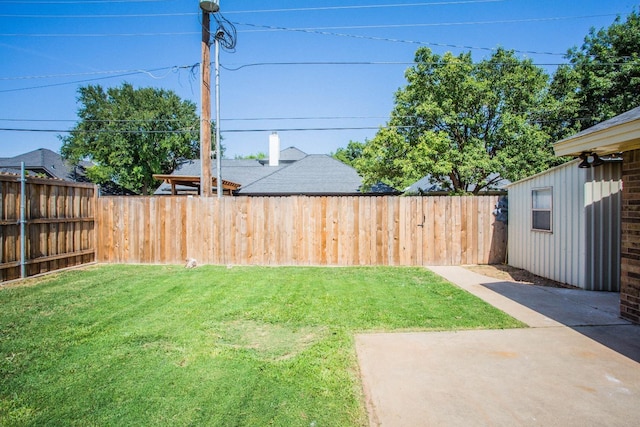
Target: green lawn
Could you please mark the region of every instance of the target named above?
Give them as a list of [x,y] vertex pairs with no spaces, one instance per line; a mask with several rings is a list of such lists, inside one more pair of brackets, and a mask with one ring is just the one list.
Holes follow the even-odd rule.
[[128,425],[299,426],[361,426],[367,424],[354,347],[354,333],[368,331],[426,330],[522,327],[519,322],[425,270],[417,268],[331,268],[201,267],[105,265],[57,274],[0,289],[0,425]]

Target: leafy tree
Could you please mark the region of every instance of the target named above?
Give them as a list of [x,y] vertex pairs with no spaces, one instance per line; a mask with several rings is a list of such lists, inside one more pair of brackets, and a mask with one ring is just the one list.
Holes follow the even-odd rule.
[[86,171],[90,180],[98,184],[112,181],[136,193],[148,194],[158,183],[151,175],[171,173],[182,160],[199,158],[199,117],[194,103],[181,100],[174,92],[152,88],[135,89],[131,84],[125,83],[120,87],[105,89],[98,85],[89,85],[78,90],[78,101],[81,106],[78,111],[79,120],[68,136],[61,137],[63,144],[61,151],[63,156],[75,163],[84,159],[92,161],[95,165]]
[[520,60],[510,51],[499,49],[488,59],[478,63],[473,62],[470,53],[437,55],[427,48],[419,48],[416,54],[415,65],[406,72],[407,85],[396,92],[395,106],[387,126],[379,130],[375,137],[365,145],[360,159],[356,160],[357,168],[364,178],[366,186],[381,180],[397,188],[403,188],[428,174],[433,181],[455,193],[471,192],[476,193],[503,178],[514,181],[546,169],[551,164],[558,161],[554,157],[549,135],[540,123],[544,118],[543,112],[556,101],[549,96],[548,76],[529,60]]
[[569,50],[567,56],[571,63],[571,67],[560,67],[554,76],[554,82],[562,90],[555,94],[564,101],[568,100],[572,103],[565,106],[565,113],[573,103],[574,111],[568,115],[575,118],[568,124],[574,128],[586,128],[636,107],[640,105],[640,15],[634,10],[624,21],[618,16],[609,28],[597,30],[592,27],[580,48],[575,47]]
[[265,159],[267,158],[267,154],[263,152],[258,152],[257,154],[241,155],[237,155],[236,154],[235,159],[239,159],[258,160]]
[[355,161],[362,156],[363,150],[367,142],[363,143],[355,141],[350,141],[345,148],[340,147],[332,155],[335,159],[339,160],[346,164],[350,166],[355,167]]

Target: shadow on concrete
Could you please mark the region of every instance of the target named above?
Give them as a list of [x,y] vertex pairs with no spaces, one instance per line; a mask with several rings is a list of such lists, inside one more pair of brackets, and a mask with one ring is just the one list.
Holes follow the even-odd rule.
[[485,287],[549,318],[567,326],[584,335],[635,361],[640,363],[640,325],[634,325],[619,317],[619,293],[588,291],[577,289],[551,288],[519,283],[506,282],[482,283]]

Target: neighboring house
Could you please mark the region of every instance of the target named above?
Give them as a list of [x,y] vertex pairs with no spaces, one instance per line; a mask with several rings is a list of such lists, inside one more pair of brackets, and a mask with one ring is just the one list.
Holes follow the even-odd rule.
[[0,168],[3,172],[8,173],[21,174],[21,163],[24,162],[27,173],[31,176],[36,176],[59,179],[69,181],[87,181],[84,172],[84,168],[92,164],[88,162],[83,162],[79,165],[75,167],[64,160],[59,154],[47,149],[39,149],[10,158],[0,158]]
[[[21,163],[24,162],[26,174],[33,177],[53,178],[67,181],[80,182],[89,182],[84,170],[93,165],[92,162],[82,161],[77,165],[72,165],[63,159],[61,155],[48,149],[38,149],[33,151],[10,158],[0,158],[0,172],[6,173],[21,174]],[[113,182],[109,182],[98,187],[101,195],[134,195],[135,193],[123,188]]]
[[[362,180],[355,169],[328,155],[307,154],[293,146],[279,151],[279,139],[271,135],[270,140],[269,159],[221,159],[221,176],[224,181],[241,185],[233,194],[248,196],[318,195],[361,195]],[[186,176],[199,177],[201,172],[201,164],[198,159],[182,163],[170,176]],[[396,190],[384,185],[376,185],[368,194],[397,194]],[[155,195],[167,195],[172,193],[171,186],[166,180],[156,191]],[[197,188],[177,185],[176,190],[178,194],[197,194]],[[212,176],[216,178],[217,172],[215,160],[212,165]]]
[[[431,175],[427,175],[403,190],[405,195],[446,194],[451,192],[450,188],[434,180]],[[504,193],[506,189],[505,187],[511,182],[505,179],[499,179],[499,175],[494,173],[488,176],[488,181],[496,181],[479,191],[482,194],[491,194]],[[472,193],[476,187],[474,183],[467,188],[468,192]]]
[[[585,156],[593,153],[599,156],[622,153],[623,162],[622,171],[622,179],[624,183],[622,194],[621,221],[620,302],[620,312],[621,316],[636,323],[640,323],[640,170],[640,106],[585,130],[554,145],[554,149],[557,156]],[[606,217],[601,221],[607,221]]]
[[619,291],[620,277],[620,210],[622,194],[622,160],[618,159],[605,161],[601,166],[590,168],[579,168],[580,160],[575,160],[508,185],[508,264],[556,281],[589,290],[604,291]]

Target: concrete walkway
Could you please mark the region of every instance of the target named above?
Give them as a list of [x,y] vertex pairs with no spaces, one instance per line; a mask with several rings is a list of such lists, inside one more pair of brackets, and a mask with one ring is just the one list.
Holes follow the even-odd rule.
[[383,334],[364,334],[356,337],[357,353],[372,426],[581,426],[640,426],[640,327],[618,318],[619,294],[543,287],[501,281],[477,274],[460,267],[432,267],[431,270],[530,326],[525,329]]

